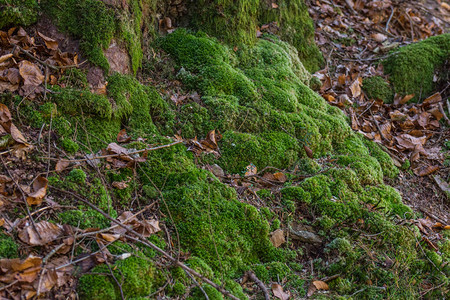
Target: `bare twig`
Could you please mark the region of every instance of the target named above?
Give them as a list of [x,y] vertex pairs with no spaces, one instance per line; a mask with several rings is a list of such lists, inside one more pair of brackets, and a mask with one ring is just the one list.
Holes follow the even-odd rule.
[[209,300],[209,298],[207,294],[200,284],[198,282],[189,272],[185,271],[186,273],[194,282],[201,291],[203,294],[206,300]]
[[[167,148],[183,142],[184,141],[176,141],[176,142],[151,148],[148,148],[135,151],[127,153],[111,154],[107,155],[103,155],[90,158],[81,159],[65,160],[63,161],[72,162],[79,162],[90,161],[98,159],[109,158],[121,156],[126,155],[131,155],[140,153],[148,151],[152,151],[164,148]],[[49,159],[56,161],[60,160],[61,159],[51,158]]]
[[395,11],[395,8],[393,7],[391,7],[391,13],[389,18],[386,24],[385,29],[386,32],[390,32],[387,30],[389,29],[389,25]]
[[29,217],[32,224],[33,229],[39,238],[40,240],[41,238],[41,236],[39,232],[36,227],[34,220],[31,216],[31,214],[27,200],[27,197],[25,193],[22,188],[12,175],[9,169],[6,165],[4,161],[2,156],[0,156],[0,159],[9,176],[20,191],[22,195],[23,201],[25,205],[28,217]]
[[258,286],[262,291],[264,295],[265,300],[270,300],[270,296],[268,291],[264,284],[252,271],[248,271],[246,274],[250,280],[251,280],[258,285]]
[[124,225],[119,221],[113,218],[95,205],[86,200],[80,196],[73,192],[59,189],[51,185],[50,188],[56,191],[66,194],[70,195],[75,198],[75,199],[84,203],[101,214],[108,219],[123,228],[128,232],[135,236],[128,235],[124,235],[126,238],[145,245],[163,255],[175,265],[180,267],[184,270],[188,272],[192,275],[199,278],[206,283],[212,286],[224,295],[234,300],[240,300],[228,291],[211,280],[192,269],[169,254],[154,244],[148,241],[143,235],[128,227]]

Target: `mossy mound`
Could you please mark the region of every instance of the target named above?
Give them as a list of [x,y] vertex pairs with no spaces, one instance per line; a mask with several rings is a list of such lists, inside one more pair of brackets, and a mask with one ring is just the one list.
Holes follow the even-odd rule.
[[392,89],[389,83],[385,81],[382,77],[378,76],[374,76],[372,77],[364,78],[362,86],[364,91],[370,99],[378,99],[383,100],[384,103],[389,104],[393,102],[394,94]]
[[136,256],[132,256],[124,260],[117,261],[111,268],[111,272],[107,265],[101,265],[94,268],[91,272],[103,274],[101,275],[85,275],[80,278],[78,290],[79,294],[82,299],[96,299],[100,300],[109,299],[121,299],[120,290],[112,276],[107,274],[113,273],[115,277],[121,279],[121,286],[124,296],[128,299],[134,299],[140,297],[145,297],[149,295],[159,287],[163,282],[163,277],[153,264],[147,260]]
[[0,0],[0,29],[2,29],[11,26],[27,26],[37,21],[38,15],[38,1],[34,0]]
[[415,94],[415,99],[423,99],[430,95],[434,90],[435,81],[434,78],[435,73],[450,57],[450,33],[434,36],[420,42],[409,45],[402,48],[396,53],[387,58],[383,63],[385,73],[389,75],[389,81],[393,84],[395,92],[402,96],[410,94]]
[[275,24],[279,31],[281,38],[291,44],[296,48],[305,67],[311,72],[317,71],[323,63],[323,58],[319,50],[314,41],[314,30],[313,23],[308,13],[308,9],[303,0],[287,0],[277,1],[278,8],[274,8],[271,2],[255,0],[247,1],[234,1],[202,0],[195,3],[191,9],[192,13],[191,22],[194,28],[199,29],[232,45],[233,46],[242,44],[253,45],[257,40],[257,26],[271,23]]

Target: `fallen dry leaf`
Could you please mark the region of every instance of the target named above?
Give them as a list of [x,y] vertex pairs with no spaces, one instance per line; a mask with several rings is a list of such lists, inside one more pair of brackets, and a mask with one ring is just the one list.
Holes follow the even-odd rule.
[[422,166],[413,170],[414,174],[421,177],[429,175],[438,170],[439,170],[439,166]]
[[29,61],[25,60],[24,60],[19,63],[19,70],[20,74],[24,80],[24,85],[38,86],[43,83],[44,79],[44,76],[38,67],[38,66]]
[[363,78],[359,77],[354,80],[354,81],[350,86],[350,90],[353,98],[355,98],[361,95],[361,87],[362,79]]
[[291,297],[289,290],[287,293],[283,291],[283,287],[281,285],[274,283],[272,285],[272,291],[275,297],[282,300],[286,300],[290,298],[290,295]]
[[39,32],[37,32],[39,36],[43,39],[45,44],[48,49],[52,50],[56,50],[58,49],[58,45],[57,41],[46,36]]
[[271,233],[271,237],[270,240],[274,247],[278,248],[280,246],[284,243],[285,243],[285,239],[284,232],[282,229],[277,229],[277,230]]
[[121,235],[119,234],[113,234],[103,233],[99,233],[98,235],[97,233],[97,238],[100,238],[108,242],[113,242],[120,238]]
[[57,162],[55,167],[55,171],[59,173],[60,172],[64,171],[70,164],[70,161],[68,160],[62,159],[58,161]]
[[257,167],[253,164],[251,164],[246,167],[246,171],[244,175],[245,176],[252,176],[257,174]]
[[436,103],[442,100],[441,94],[438,92],[434,94],[425,99],[422,103],[422,106],[424,106]]
[[48,181],[45,177],[39,176],[38,176],[33,182],[32,188],[33,192],[28,194],[27,199],[27,203],[30,205],[38,205],[42,203],[42,200],[46,194],[47,189]]
[[415,95],[416,94],[409,94],[411,95],[407,95],[402,98],[401,99],[398,104],[402,105],[406,103],[412,99]]
[[313,152],[307,145],[303,145],[303,147],[308,157],[312,159],[314,157]]
[[128,187],[128,184],[125,182],[118,182],[116,181],[112,183],[112,186],[120,190],[124,189]]
[[129,143],[127,142],[131,141],[131,137],[128,136],[125,129],[122,129],[117,136],[117,142],[122,143]]
[[24,242],[30,245],[37,246],[41,246],[51,242],[59,238],[63,233],[62,226],[45,221],[40,222],[35,224],[37,232],[34,229],[32,225],[27,226],[19,232],[19,238]]

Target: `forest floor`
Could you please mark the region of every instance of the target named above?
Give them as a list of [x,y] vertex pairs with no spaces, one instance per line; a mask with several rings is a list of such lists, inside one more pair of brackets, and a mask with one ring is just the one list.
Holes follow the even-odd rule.
[[[450,203],[447,194],[449,189],[448,185],[439,185],[441,177],[448,182],[450,178],[450,162],[448,157],[450,149],[450,132],[446,126],[432,127],[429,123],[405,127],[398,123],[393,113],[399,110],[413,112],[412,119],[419,119],[423,110],[420,103],[406,103],[397,97],[393,103],[374,102],[363,95],[358,102],[356,111],[347,107],[346,103],[353,95],[352,82],[374,76],[383,76],[383,67],[380,63],[393,45],[406,45],[433,35],[444,33],[450,24],[450,9],[445,2],[429,0],[411,3],[407,1],[387,1],[373,2],[367,6],[361,1],[321,1],[317,4],[313,1],[309,1],[310,11],[316,26],[316,41],[327,60],[327,67],[315,74],[324,82],[320,92],[326,100],[342,109],[352,121],[352,128],[356,131],[362,132],[365,136],[383,145],[394,161],[402,170],[398,179],[388,183],[400,191],[405,202],[416,211],[420,211],[433,221],[448,224],[450,220]],[[402,135],[413,132],[421,134],[425,130],[427,137],[422,146],[426,150],[421,157],[414,149],[415,145],[405,146]],[[450,90],[450,80],[445,80],[436,90],[436,96],[443,100],[442,105],[450,112],[449,100]],[[409,168],[401,168],[405,161],[409,161]],[[446,119],[447,126],[450,121]]]
[[[100,275],[112,278],[119,288],[122,299],[124,290],[129,289],[118,277],[134,278],[119,267],[131,254],[135,244],[150,242],[150,255],[160,269],[172,270],[149,297],[160,299],[199,299],[207,289],[200,287],[196,298],[190,294],[199,284],[194,278],[205,281],[225,294],[223,287],[208,279],[213,271],[187,263],[191,253],[181,251],[177,228],[158,221],[164,219],[173,221],[161,191],[146,174],[146,188],[134,182],[145,173],[140,165],[152,152],[184,145],[195,154],[208,153],[219,157],[220,132],[211,131],[203,138],[186,139],[176,135],[156,144],[129,137],[126,128],[120,131],[114,141],[102,141],[92,133],[91,140],[105,145],[102,151],[88,154],[76,147],[74,153],[67,153],[72,144],[61,147],[53,127],[60,126],[53,117],[57,110],[50,106],[46,111],[49,122],[38,128],[29,125],[33,111],[27,110],[24,100],[45,99],[55,92],[46,87],[54,80],[63,88],[66,82],[77,86],[77,79],[47,75],[80,64],[79,58],[69,51],[79,49],[75,42],[66,40],[66,54],[63,58],[51,51],[54,41],[39,33],[45,27],[40,23],[32,29],[11,31],[17,45],[33,44],[34,53],[30,53],[19,46],[11,46],[12,52],[22,56],[23,61],[16,62],[26,83],[18,88],[18,74],[8,74],[11,85],[1,87],[25,98],[11,100],[8,107],[0,103],[0,128],[11,137],[0,141],[0,227],[4,229],[8,242],[0,246],[3,253],[14,252],[27,260],[2,260],[0,295],[13,299],[37,297],[42,294],[50,298],[78,298],[78,277]],[[442,82],[433,95],[419,102],[409,102],[415,95],[394,96],[391,104],[366,96],[364,83],[367,78],[375,76],[385,77],[381,63],[393,47],[402,46],[444,33],[450,24],[450,8],[439,1],[428,0],[413,4],[408,1],[370,1],[370,6],[363,1],[312,1],[307,1],[316,29],[316,42],[326,59],[326,67],[313,75],[322,82],[318,92],[330,104],[339,108],[348,116],[353,130],[378,143],[390,156],[400,171],[397,179],[385,179],[385,183],[396,188],[401,193],[404,203],[423,216],[413,222],[421,232],[424,244],[437,251],[437,243],[442,240],[442,230],[449,230],[450,214],[450,127],[449,81]],[[266,189],[279,192],[288,180],[294,185],[303,179],[324,173],[335,166],[335,160],[324,157],[315,162],[321,167],[312,174],[298,173],[298,169],[281,169],[270,167],[259,170],[251,163],[243,174],[227,174],[215,164],[204,164],[198,168],[208,170],[224,184],[236,190],[239,201],[263,210],[267,204],[257,192]],[[314,268],[313,260],[325,256],[323,247],[314,246],[314,238],[323,239],[314,234],[300,263],[305,267],[294,273],[302,278],[302,288],[289,287],[276,274],[269,289],[251,271],[238,281],[250,299],[261,299],[261,291],[272,294],[278,299],[297,299],[298,295],[307,296],[328,295],[328,283],[339,276],[325,276]],[[154,53],[155,68],[139,78],[140,82],[155,84],[160,94],[174,102],[177,108],[186,102],[200,102],[198,93],[187,92],[174,75],[173,63],[164,52]],[[180,265],[193,279],[185,279],[187,289],[177,292],[172,268]],[[291,217],[284,209],[278,193],[270,207],[283,223]],[[99,216],[104,219],[101,229],[83,214],[63,217],[65,212],[80,209],[82,205],[94,220]],[[124,195],[133,200],[115,211],[109,201],[120,201]],[[444,285],[423,283],[423,297]],[[279,229],[273,231],[271,241],[277,248],[286,241],[278,235]],[[94,93],[100,95],[106,94],[107,83],[101,80]],[[163,200],[145,204],[139,203],[142,195]],[[372,259],[378,263],[394,264],[385,257]],[[96,204],[85,201],[88,196],[99,198]],[[288,247],[297,250],[301,242],[295,241]],[[406,125],[398,117],[409,117],[411,122]],[[9,60],[12,56],[0,56],[0,63]],[[49,62],[56,62],[59,67],[55,71]],[[104,269],[92,271],[96,265],[102,265]],[[118,250],[108,248],[113,244],[119,244]],[[307,224],[303,231],[315,231]],[[348,297],[363,292],[359,288]],[[35,85],[36,81],[45,82],[45,86]],[[38,44],[36,32],[44,43]],[[34,63],[24,63],[27,57]],[[92,145],[81,145],[89,150]],[[263,28],[270,33],[271,26]],[[38,69],[46,70],[43,76]],[[155,244],[164,249],[154,249]],[[36,57],[49,59],[44,62]],[[385,287],[373,287],[385,291]],[[117,174],[110,170],[121,170]]]

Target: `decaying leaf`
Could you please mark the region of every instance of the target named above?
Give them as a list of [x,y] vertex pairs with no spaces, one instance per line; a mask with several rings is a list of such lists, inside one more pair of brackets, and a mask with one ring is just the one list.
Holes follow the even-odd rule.
[[422,103],[423,106],[433,104],[438,102],[442,100],[442,97],[440,93],[438,92],[425,99]]
[[283,244],[285,243],[285,239],[284,232],[282,229],[278,229],[271,233],[271,237],[270,240],[272,242],[273,246],[277,248]]
[[421,177],[429,175],[433,173],[438,170],[439,170],[439,166],[422,166],[413,170],[414,174],[418,175],[416,176],[421,176]]
[[359,77],[354,80],[354,81],[350,86],[350,90],[353,98],[355,98],[361,95],[361,89],[362,79],[363,78]]
[[406,103],[412,99],[413,97],[414,99],[415,94],[410,94],[408,95],[407,95],[402,98],[401,99],[398,104],[402,105]]
[[125,182],[118,182],[116,181],[112,183],[112,186],[120,190],[124,189],[128,187],[128,184]]
[[48,49],[52,50],[56,50],[58,49],[58,45],[57,41],[46,36],[39,32],[38,31],[38,35],[43,39],[45,44]]
[[304,143],[303,147],[308,157],[312,159],[314,156],[313,151],[305,144]]
[[48,181],[45,177],[39,176],[33,181],[33,183],[32,187],[33,192],[29,193],[27,197],[27,201],[29,205],[39,205],[46,194],[47,189]]
[[275,297],[282,300],[286,300],[290,298],[291,296],[289,291],[284,293],[283,288],[281,285],[274,283],[272,285],[272,291]]
[[113,234],[103,233],[99,233],[98,235],[97,233],[97,238],[100,238],[108,242],[113,242],[120,238],[121,235],[119,234]]
[[127,143],[131,141],[131,137],[128,136],[125,129],[122,129],[117,136],[117,142],[122,143]]
[[34,226],[30,225],[26,227],[19,232],[19,238],[24,242],[30,245],[35,246],[41,246],[51,242],[57,239],[62,236],[63,232],[62,226],[45,221],[40,222],[35,224],[37,232],[34,230]]
[[245,176],[252,176],[257,174],[257,167],[253,164],[251,164],[246,167],[246,171],[244,175]]
[[25,60],[24,60],[19,63],[19,71],[21,76],[24,80],[24,85],[38,86],[43,83],[44,79],[44,76],[37,65],[29,61]]
[[70,164],[70,161],[68,160],[62,159],[58,161],[57,162],[55,167],[55,171],[59,173],[60,172],[64,171]]

